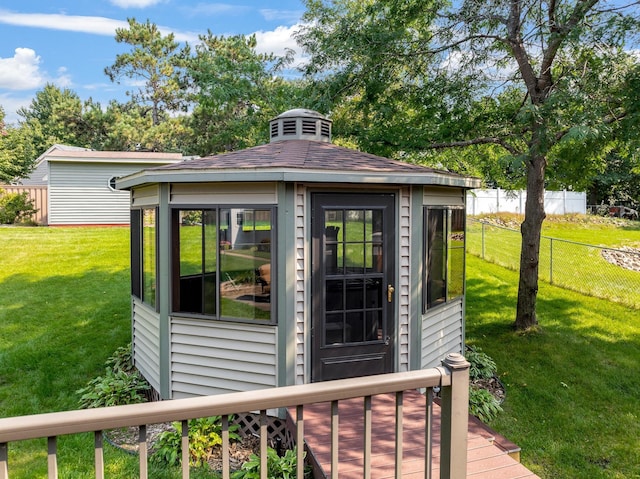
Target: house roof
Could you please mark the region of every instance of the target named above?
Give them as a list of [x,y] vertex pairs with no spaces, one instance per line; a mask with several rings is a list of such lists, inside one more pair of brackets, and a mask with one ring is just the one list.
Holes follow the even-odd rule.
[[120,179],[117,184],[119,188],[126,189],[147,183],[176,182],[256,181],[295,181],[333,183],[366,183],[423,184],[456,186],[471,188],[479,187],[479,180],[449,172],[394,160],[338,146],[330,143],[307,140],[286,140],[237,151],[147,169]]

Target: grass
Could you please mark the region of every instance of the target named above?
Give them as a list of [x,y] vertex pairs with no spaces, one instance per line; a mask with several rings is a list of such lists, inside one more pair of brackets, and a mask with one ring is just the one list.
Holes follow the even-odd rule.
[[[601,248],[588,245],[605,246],[617,249],[626,246],[640,248],[640,223],[625,220],[581,215],[571,215],[566,217],[551,216],[544,224],[540,250],[540,263],[539,272],[540,278],[569,289],[593,296],[612,300],[636,308],[640,308],[640,273],[622,268],[610,263],[603,257]],[[500,214],[478,219],[488,219],[492,225],[482,225],[476,221],[468,221],[467,247],[468,251],[487,260],[514,270],[519,269],[521,236],[517,228],[523,218],[512,214]]]
[[[504,410],[490,425],[523,448],[522,462],[543,478],[639,478],[640,420],[637,404],[640,397],[640,312],[611,302],[582,295],[540,282],[538,313],[542,329],[539,333],[517,334],[511,328],[515,313],[517,276],[516,272],[467,256],[467,341],[480,347],[496,360],[507,394]],[[130,341],[128,228],[0,228],[0,393],[0,417],[75,409],[78,398],[74,392],[103,371],[103,363],[116,349]],[[59,466],[61,478],[92,478],[93,450],[90,434],[59,438]],[[46,443],[42,440],[10,444],[11,478],[46,478]],[[108,446],[105,451],[107,477],[137,477],[137,459]],[[179,478],[177,471],[152,467],[150,478]]]
[[497,362],[500,376],[506,387],[507,395],[503,413],[490,425],[523,448],[522,462],[542,478],[625,478],[640,477],[638,454],[640,447],[640,413],[637,406],[640,393],[640,312],[608,301],[585,296],[541,282],[537,309],[542,331],[525,334],[515,333],[512,328],[517,294],[517,273],[469,255],[467,267],[467,343],[479,346]]

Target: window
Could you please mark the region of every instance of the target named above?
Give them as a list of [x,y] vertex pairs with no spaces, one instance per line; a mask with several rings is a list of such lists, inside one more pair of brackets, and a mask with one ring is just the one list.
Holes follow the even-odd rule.
[[113,191],[117,191],[116,186],[116,182],[118,177],[114,176],[108,180],[108,187]]
[[446,302],[461,296],[464,291],[465,222],[465,210],[461,207],[427,207],[424,211],[425,239],[425,265],[424,292],[423,296],[424,310]]
[[156,308],[156,283],[157,253],[156,232],[157,228],[155,208],[145,208],[144,210],[131,210],[131,263],[132,267],[131,278],[131,290],[133,295],[139,298],[145,303]]
[[272,321],[271,295],[272,291],[271,270],[273,265],[271,247],[274,233],[272,208],[216,207],[204,209],[174,209],[172,242],[173,260],[173,296],[172,307],[174,312],[229,319]]

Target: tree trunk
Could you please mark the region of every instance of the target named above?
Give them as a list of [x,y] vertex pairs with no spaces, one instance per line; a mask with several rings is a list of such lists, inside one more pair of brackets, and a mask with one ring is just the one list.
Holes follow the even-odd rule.
[[539,258],[542,224],[545,217],[544,204],[544,185],[546,162],[544,155],[535,154],[528,163],[527,180],[527,194],[525,206],[525,217],[521,227],[522,243],[521,247],[520,268],[517,309],[515,323],[516,330],[524,330],[537,326],[536,305],[538,285]]

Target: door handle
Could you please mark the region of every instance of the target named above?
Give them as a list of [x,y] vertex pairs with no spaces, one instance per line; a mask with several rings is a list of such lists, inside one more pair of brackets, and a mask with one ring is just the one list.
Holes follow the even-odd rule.
[[387,288],[387,298],[389,303],[391,303],[393,301],[393,297],[395,290],[395,288],[391,285],[389,284]]

